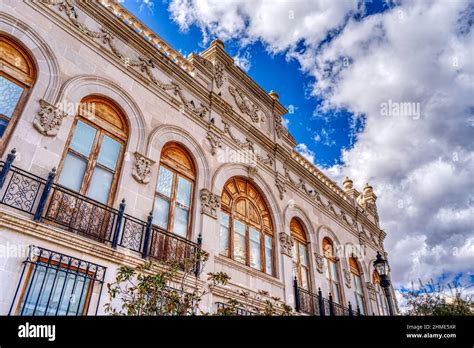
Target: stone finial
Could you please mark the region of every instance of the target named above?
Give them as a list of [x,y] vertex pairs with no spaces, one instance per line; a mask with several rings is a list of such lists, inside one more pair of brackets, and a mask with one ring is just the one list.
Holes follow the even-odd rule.
[[343,182],[343,185],[344,189],[346,192],[352,189],[353,189],[353,181],[346,176]]
[[365,202],[371,204],[375,204],[377,198],[373,190],[373,186],[372,188],[367,182],[363,188],[363,198]]
[[273,90],[272,90],[268,93],[270,96],[270,97],[277,101],[279,100],[279,95]]

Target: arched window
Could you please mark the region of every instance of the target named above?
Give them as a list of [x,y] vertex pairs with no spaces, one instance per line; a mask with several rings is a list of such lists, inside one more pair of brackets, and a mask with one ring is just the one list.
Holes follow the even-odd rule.
[[0,155],[3,154],[9,139],[20,116],[36,77],[36,71],[31,57],[26,50],[13,40],[6,36],[0,33]]
[[322,244],[323,248],[325,266],[326,272],[326,276],[328,283],[329,290],[335,303],[341,304],[341,289],[339,279],[339,270],[338,259],[335,254],[333,244],[331,240],[325,237]]
[[297,278],[299,286],[305,289],[310,290],[310,273],[309,269],[308,256],[308,243],[305,232],[302,225],[297,219],[293,218],[290,223],[290,231],[294,242],[293,247],[294,276]]
[[245,179],[236,177],[228,180],[224,187],[221,198],[220,229],[220,253],[237,261],[271,275],[274,275],[273,241],[273,228],[270,213],[263,197],[252,183]]
[[354,290],[355,304],[359,307],[361,314],[365,314],[366,310],[365,305],[365,300],[362,286],[361,273],[357,260],[353,257],[349,257],[349,262],[350,270],[352,275],[354,286]]
[[388,306],[386,301],[387,301],[382,288],[380,284],[380,277],[376,271],[374,271],[373,274],[372,281],[375,287],[376,294],[376,298],[378,313],[380,315],[389,315]]
[[128,129],[125,116],[114,102],[104,97],[96,96],[89,96],[82,100],[68,139],[60,168],[59,184],[104,204],[112,204],[122,163],[128,134]]
[[155,193],[155,199],[153,213],[153,223],[161,228],[174,233],[184,238],[190,237],[191,213],[195,180],[195,167],[192,159],[188,152],[180,145],[176,143],[169,143],[163,147],[160,159],[160,164],[157,183]]

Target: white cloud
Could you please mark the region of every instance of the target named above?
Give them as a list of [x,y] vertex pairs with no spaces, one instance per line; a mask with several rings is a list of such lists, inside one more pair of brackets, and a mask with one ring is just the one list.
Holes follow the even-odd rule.
[[309,161],[314,164],[315,163],[314,158],[315,160],[315,155],[314,151],[310,150],[305,143],[299,143],[295,148],[295,150],[299,153],[305,158]]
[[247,72],[250,70],[251,66],[251,58],[252,58],[251,54],[249,50],[247,50],[242,54],[240,52],[235,56],[233,57],[235,65],[236,65],[242,69],[243,71]]
[[[200,26],[206,40],[215,37],[240,40],[242,48],[260,39],[269,52],[283,52],[300,63],[302,71],[316,79],[311,93],[325,101],[320,113],[328,110],[346,108],[357,117],[365,117],[365,127],[355,138],[355,145],[341,153],[344,165],[331,167],[327,172],[340,181],[344,175],[348,174],[359,188],[367,181],[373,185],[377,195],[381,224],[388,234],[385,247],[389,252],[395,286],[403,286],[419,278],[435,278],[447,272],[472,272],[474,263],[473,243],[474,235],[473,207],[474,129],[474,56],[474,31],[472,21],[474,6],[468,0],[446,1],[400,1],[398,7],[355,21],[353,13],[364,14],[364,8],[355,1],[264,1],[173,0],[169,8],[174,20],[185,30],[191,25]],[[420,117],[382,116],[381,106],[390,100],[396,103],[420,103]],[[304,144],[299,144],[296,150],[314,162],[314,153]],[[330,30],[334,35],[333,39],[324,41]]]

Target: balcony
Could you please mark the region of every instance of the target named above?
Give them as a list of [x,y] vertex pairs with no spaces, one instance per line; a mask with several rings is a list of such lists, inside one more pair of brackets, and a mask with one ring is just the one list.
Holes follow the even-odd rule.
[[294,282],[295,304],[295,311],[315,316],[352,316],[356,315],[360,317],[361,313],[359,308],[354,312],[349,301],[348,308],[334,302],[330,293],[328,299],[327,299],[322,296],[321,289],[318,289],[318,295],[298,286],[296,278]]
[[[151,212],[146,222],[125,213],[125,199],[120,204],[119,209],[115,209],[70,190],[58,184],[54,183],[55,169],[50,172],[48,178],[42,178],[12,165],[16,153],[14,149],[7,157],[7,161],[0,161],[0,204],[4,205],[30,215],[34,221],[41,222],[58,226],[70,232],[110,246],[115,249],[119,246],[137,253],[143,257],[161,262],[172,263],[176,262],[183,264],[185,260],[193,259],[201,249],[201,237],[196,243],[181,237],[152,225],[152,217]],[[194,268],[195,275],[199,274],[199,263]]]

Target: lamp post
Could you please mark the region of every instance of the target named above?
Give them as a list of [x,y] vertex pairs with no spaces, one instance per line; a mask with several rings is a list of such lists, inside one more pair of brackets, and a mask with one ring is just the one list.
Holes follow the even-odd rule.
[[376,259],[373,264],[380,278],[380,284],[384,291],[385,295],[387,299],[389,310],[390,315],[393,317],[394,313],[390,289],[390,280],[388,277],[388,262],[382,256],[379,251],[377,253]]

